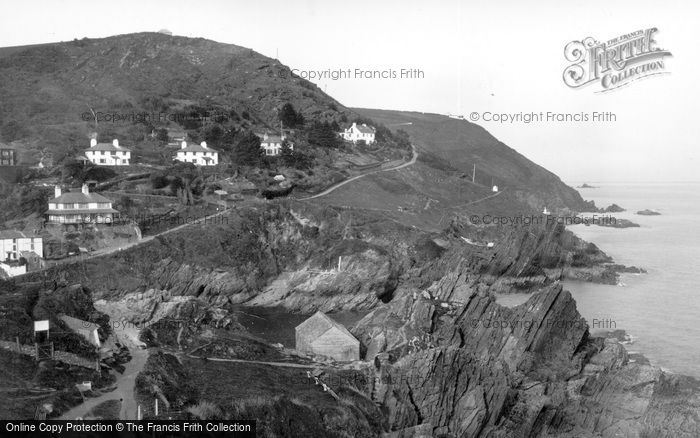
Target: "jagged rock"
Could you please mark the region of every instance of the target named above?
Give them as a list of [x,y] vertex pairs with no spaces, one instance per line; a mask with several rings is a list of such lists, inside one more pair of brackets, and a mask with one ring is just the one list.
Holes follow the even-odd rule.
[[[511,308],[500,307],[489,294],[480,292],[480,277],[458,268],[429,287],[434,300],[412,300],[412,290],[400,288],[392,302],[371,312],[353,330],[375,360],[376,377],[372,391],[373,397],[387,412],[391,430],[402,431],[421,425],[432,428],[433,436],[456,437],[496,436],[517,437],[542,436],[587,437],[642,436],[679,436],[688,438],[700,435],[700,383],[695,379],[668,375],[649,365],[630,362],[626,350],[617,340],[590,337],[587,326],[578,313],[572,296],[558,284],[543,288],[522,305]],[[440,303],[457,297],[464,301],[456,310],[445,312]],[[410,342],[417,337],[428,342]]]

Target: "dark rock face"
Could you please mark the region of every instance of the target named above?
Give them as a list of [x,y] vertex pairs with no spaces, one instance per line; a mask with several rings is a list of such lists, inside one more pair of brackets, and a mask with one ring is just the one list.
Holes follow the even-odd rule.
[[601,212],[606,213],[617,213],[626,211],[627,210],[614,203],[613,204],[609,206],[604,209],[601,209]]
[[623,346],[616,339],[590,338],[586,322],[579,316],[573,298],[557,284],[545,287],[520,306],[509,309],[496,304],[476,275],[469,273],[468,266],[463,265],[426,289],[400,289],[392,302],[375,310],[352,329],[366,348],[367,359],[376,358],[373,397],[387,410],[390,427],[400,436],[423,436],[417,426],[431,427],[433,436],[456,437],[499,436],[515,437],[544,436],[590,437],[595,436],[672,436],[693,437],[700,433],[700,387],[695,379],[667,375],[651,365],[631,362]]
[[612,219],[599,221],[594,222],[595,225],[604,227],[615,228],[635,228],[640,227],[640,225],[629,220],[624,219],[610,218]]
[[657,215],[661,215],[661,213],[648,209],[644,209],[646,210],[637,211],[636,214],[639,215],[653,216]]

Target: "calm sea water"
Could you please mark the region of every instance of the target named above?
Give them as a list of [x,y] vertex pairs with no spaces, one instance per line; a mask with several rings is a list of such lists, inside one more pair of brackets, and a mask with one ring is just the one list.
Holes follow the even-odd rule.
[[[625,274],[620,278],[624,286],[609,286],[578,282],[566,282],[565,286],[576,299],[579,311],[592,327],[595,322],[625,330],[635,341],[626,349],[645,355],[653,364],[674,372],[700,377],[700,220],[700,183],[669,183],[665,184],[627,183],[589,183],[597,189],[578,189],[585,199],[593,199],[600,208],[615,203],[628,210],[614,215],[640,224],[641,228],[616,229],[593,226],[576,225],[569,228],[583,239],[594,243],[619,263],[645,268],[649,273],[640,275]],[[662,216],[640,216],[633,213],[646,208],[659,211]],[[503,304],[516,304],[526,297],[499,298]]]

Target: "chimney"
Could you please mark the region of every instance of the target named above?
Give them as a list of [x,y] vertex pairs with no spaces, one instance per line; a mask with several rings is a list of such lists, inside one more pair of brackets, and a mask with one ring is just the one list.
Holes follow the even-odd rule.
[[83,194],[87,195],[89,194],[89,190],[88,185],[84,183],[81,190]]
[[97,145],[97,139],[93,138],[90,141],[90,147],[93,147]]
[[203,148],[207,148],[207,145],[205,141],[204,141],[200,144]]
[[61,196],[61,187],[59,185],[55,185],[55,198],[57,198]]
[[185,149],[187,146],[187,145],[186,141],[182,141],[181,144],[181,149]]
[[119,144],[118,139],[114,139],[112,143],[114,145],[112,146],[119,147]]

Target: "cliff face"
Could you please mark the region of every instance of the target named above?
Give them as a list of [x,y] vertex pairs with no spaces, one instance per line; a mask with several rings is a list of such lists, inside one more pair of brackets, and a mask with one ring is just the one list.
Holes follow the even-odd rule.
[[224,224],[193,226],[185,230],[160,237],[128,250],[49,270],[47,274],[29,274],[27,279],[38,280],[55,279],[62,284],[81,283],[91,290],[96,299],[117,300],[129,294],[164,295],[171,297],[194,297],[214,305],[245,303],[256,305],[281,305],[296,311],[369,309],[382,300],[388,300],[396,287],[400,276],[411,264],[414,243],[419,236],[406,227],[378,225],[376,219],[329,209],[310,207],[297,203],[270,203],[251,210],[231,212]]
[[[631,362],[622,346],[614,341],[591,337],[569,293],[556,282],[565,267],[586,267],[608,260],[605,255],[557,227],[512,229],[498,236],[495,249],[466,244],[455,228],[436,236],[356,211],[316,207],[294,202],[274,202],[231,214],[228,224],[193,227],[157,238],[132,249],[47,272],[48,283],[84,284],[96,299],[104,300],[131,322],[153,321],[165,317],[188,320],[203,326],[241,330],[234,317],[220,310],[230,303],[281,305],[295,311],[373,309],[352,331],[361,340],[364,357],[374,361],[373,381],[366,390],[381,407],[389,429],[405,436],[433,435],[438,436],[614,436],[621,431],[627,436],[695,436],[698,432],[699,385],[695,380],[665,374],[651,366]],[[537,291],[525,304],[510,309],[494,302],[492,293],[516,290]],[[24,280],[45,280],[42,273]]]
[[367,347],[368,360],[375,356],[374,398],[387,410],[392,430],[405,430],[409,437],[415,425],[431,428],[433,436],[462,437],[491,436],[525,437],[530,436],[696,436],[700,431],[700,387],[694,379],[667,375],[649,365],[631,363],[623,347],[612,339],[592,338],[570,295],[557,284],[543,288],[527,302],[514,308],[506,308],[495,303],[465,263],[425,290],[400,289],[394,301],[375,310],[357,324],[353,331]]

